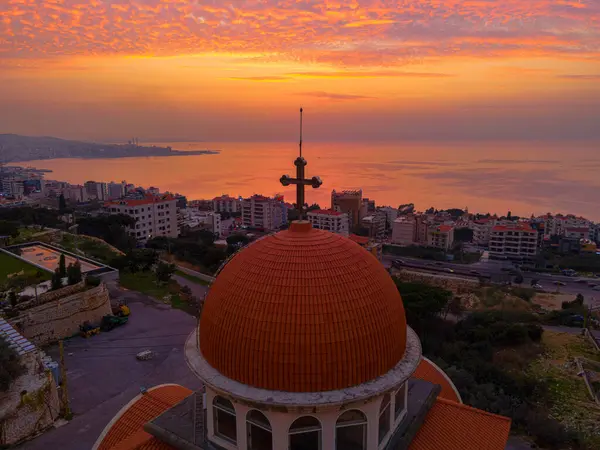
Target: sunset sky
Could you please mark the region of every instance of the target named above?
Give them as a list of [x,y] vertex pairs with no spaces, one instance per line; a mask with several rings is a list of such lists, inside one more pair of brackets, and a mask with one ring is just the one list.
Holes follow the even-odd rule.
[[406,139],[411,140],[600,140],[600,0],[346,0],[0,0],[0,132],[99,140],[124,140],[136,135],[145,141],[193,140],[228,141],[287,140],[296,133],[298,106],[306,108],[307,135],[314,140]]

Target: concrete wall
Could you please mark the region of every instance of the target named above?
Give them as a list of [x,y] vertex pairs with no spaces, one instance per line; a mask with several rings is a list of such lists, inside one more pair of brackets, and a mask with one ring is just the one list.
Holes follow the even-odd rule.
[[96,287],[61,298],[20,312],[18,317],[9,321],[21,334],[35,344],[41,346],[55,341],[59,339],[71,336],[79,331],[79,325],[86,321],[93,323],[99,323],[103,316],[111,313],[111,307],[108,289],[104,283]]
[[[44,370],[38,353],[34,352],[23,357],[23,362],[27,369],[26,373],[14,381],[7,393],[3,393],[0,397],[2,405],[0,413],[0,445],[11,445],[33,436],[51,426],[58,417],[60,406],[57,388],[52,375]],[[24,396],[20,396],[23,391],[27,392]]]

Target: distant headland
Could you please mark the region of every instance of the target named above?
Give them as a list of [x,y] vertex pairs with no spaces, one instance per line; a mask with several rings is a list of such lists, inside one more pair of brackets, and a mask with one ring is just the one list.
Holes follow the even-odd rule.
[[160,156],[186,156],[212,154],[219,154],[218,150],[204,150],[182,151],[174,150],[170,147],[145,146],[134,143],[122,144],[105,144],[68,140],[52,137],[35,137],[10,134],[0,134],[0,162],[4,163],[35,160],[67,158],[103,159],[116,158]]

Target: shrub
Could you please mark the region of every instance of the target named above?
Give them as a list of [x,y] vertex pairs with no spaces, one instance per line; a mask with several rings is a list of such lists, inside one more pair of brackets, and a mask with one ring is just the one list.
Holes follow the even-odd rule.
[[5,392],[9,389],[12,382],[24,372],[24,368],[19,359],[17,354],[8,344],[3,338],[0,338],[0,391]]

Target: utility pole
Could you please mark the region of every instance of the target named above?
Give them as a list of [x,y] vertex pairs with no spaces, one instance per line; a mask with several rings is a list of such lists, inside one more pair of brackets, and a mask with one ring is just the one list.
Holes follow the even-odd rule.
[[67,384],[67,380],[65,363],[64,358],[64,348],[63,341],[62,338],[59,342],[60,366],[61,377],[62,387],[61,385],[62,409],[63,417],[69,420],[72,416],[69,404],[69,400]]

